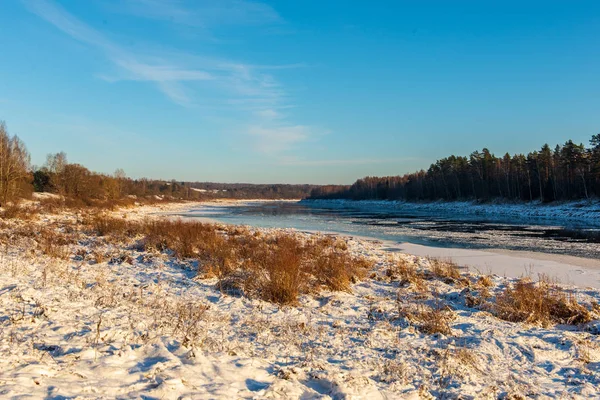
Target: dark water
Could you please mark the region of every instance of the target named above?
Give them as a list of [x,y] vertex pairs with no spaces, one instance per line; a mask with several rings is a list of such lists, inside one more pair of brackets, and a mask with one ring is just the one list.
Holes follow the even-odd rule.
[[581,222],[550,221],[539,218],[520,219],[516,221],[512,218],[455,215],[439,210],[433,211],[413,206],[390,208],[347,203],[343,204],[322,202],[253,202],[235,206],[206,206],[188,211],[185,217],[206,217],[226,223],[275,228],[294,228],[298,230],[332,232],[440,247],[454,247],[479,249],[494,248],[564,254],[596,259],[600,259],[600,227],[591,223]]

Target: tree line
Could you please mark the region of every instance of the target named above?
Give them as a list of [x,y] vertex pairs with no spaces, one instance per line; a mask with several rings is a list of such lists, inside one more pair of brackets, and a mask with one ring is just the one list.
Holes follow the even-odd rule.
[[427,169],[401,176],[367,177],[358,180],[350,186],[324,186],[316,188],[311,192],[311,199],[343,199],[364,200],[369,199],[423,201],[445,200],[449,201],[473,199],[483,201],[498,199],[551,202],[558,200],[573,200],[600,197],[600,133],[592,136],[589,147],[568,140],[564,145],[557,145],[553,150],[547,143],[538,150],[531,152],[526,155],[520,154],[511,155],[507,153],[500,157],[496,156],[486,148],[472,153],[467,157],[454,155],[438,160]]
[[203,200],[220,198],[255,199],[291,199],[307,197],[316,186],[311,185],[263,184],[225,184],[177,181],[173,180],[134,179],[127,177],[123,169],[117,169],[114,174],[104,174],[91,171],[82,165],[69,162],[66,154],[62,152],[48,155],[45,164],[40,167],[31,166],[30,155],[24,143],[15,135],[9,135],[5,122],[0,121],[0,206],[29,197],[35,192],[46,192],[59,195],[63,198],[74,199],[84,205],[91,205],[95,203],[127,198],[159,200]]

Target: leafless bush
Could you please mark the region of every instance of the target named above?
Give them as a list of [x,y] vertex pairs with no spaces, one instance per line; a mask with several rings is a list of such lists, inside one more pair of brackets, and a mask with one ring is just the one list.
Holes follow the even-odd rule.
[[484,275],[480,277],[479,278],[477,282],[478,285],[485,288],[490,288],[494,286],[494,284],[491,276],[489,275]]
[[312,240],[304,242],[294,235],[286,234],[280,234],[272,238],[255,237],[249,235],[242,238],[238,237],[230,253],[230,257],[238,258],[241,268],[250,273],[240,274],[234,267],[225,271],[226,276],[228,271],[238,277],[243,276],[246,280],[244,287],[249,292],[258,293],[263,299],[281,304],[287,304],[295,302],[298,294],[319,291],[321,287],[336,291],[348,291],[352,283],[363,278],[372,266],[370,262],[363,258],[352,257],[348,252],[335,245],[329,238]]
[[496,316],[507,321],[516,322],[538,323],[545,326],[555,323],[570,324],[579,324],[588,322],[592,320],[592,315],[589,310],[577,302],[572,296],[559,286],[551,283],[547,277],[541,276],[537,283],[528,278],[522,278],[512,285],[507,287],[497,298],[493,309]]
[[89,223],[98,235],[118,235],[141,236],[140,241],[145,250],[171,251],[175,257],[197,259],[199,263],[199,277],[218,277],[218,288],[227,293],[238,292],[279,304],[289,304],[295,302],[299,294],[317,291],[322,287],[332,290],[350,290],[351,284],[363,278],[373,264],[363,258],[353,257],[338,240],[328,237],[305,240],[293,234],[257,235],[241,228],[220,228],[214,225],[178,220],[157,220],[137,222],[129,222],[104,215],[98,215]]
[[[280,235],[267,251],[266,257],[262,258],[257,265],[262,269],[262,273],[266,275],[261,288],[263,299],[269,301],[280,304],[287,304],[295,302],[301,289],[301,286],[306,283],[302,278],[303,273],[302,269],[304,250],[297,240],[291,236],[285,235]],[[261,260],[264,264],[260,263]]]
[[418,271],[415,265],[402,258],[401,260],[394,262],[392,266],[386,271],[386,275],[393,280],[399,280],[402,287],[408,286],[418,292],[425,292],[428,287],[422,272]]
[[349,253],[341,247],[336,245],[337,241],[330,245],[329,241],[318,240],[309,245],[307,263],[311,266],[310,273],[317,279],[317,283],[335,291],[348,291],[352,283],[364,278],[366,271],[372,268],[372,264],[364,258],[359,258],[351,257]]
[[452,334],[452,330],[450,326],[450,323],[455,317],[454,313],[450,310],[438,304],[434,307],[426,307],[421,313],[419,317],[422,320],[420,330],[425,333],[430,334],[436,334],[438,333],[446,335]]
[[90,223],[95,231],[99,236],[105,236],[111,234],[122,234],[126,232],[129,226],[129,224],[126,220],[112,217],[102,214],[94,216]]
[[450,324],[456,317],[455,313],[441,302],[437,298],[433,307],[414,297],[414,294],[409,297],[400,296],[400,291],[397,302],[399,316],[405,319],[412,324],[415,324],[421,332],[429,334],[439,334],[450,335],[452,331]]
[[32,220],[39,212],[39,208],[32,206],[25,206],[14,202],[4,206],[2,212],[0,213],[0,217],[4,219],[20,219],[26,221]]
[[448,283],[453,283],[461,279],[460,269],[459,271],[458,265],[450,261],[445,261],[438,259],[433,258],[429,260],[431,268],[430,272],[434,277],[442,279]]
[[176,316],[176,321],[173,325],[173,335],[181,337],[183,346],[187,346],[198,341],[204,329],[205,315],[209,307],[202,303],[190,303],[182,301],[176,304],[170,314]]
[[73,242],[67,234],[60,233],[55,229],[41,229],[37,238],[38,245],[42,253],[53,258],[62,259],[68,259],[70,255],[69,246]]
[[379,377],[382,382],[392,383],[393,382],[399,382],[403,384],[407,381],[408,377],[408,366],[404,362],[393,360],[386,360],[381,369],[381,373]]

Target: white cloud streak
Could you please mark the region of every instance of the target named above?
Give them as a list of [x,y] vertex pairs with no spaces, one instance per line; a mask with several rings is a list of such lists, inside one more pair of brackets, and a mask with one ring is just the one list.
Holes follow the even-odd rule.
[[[119,71],[118,75],[98,75],[107,82],[131,81],[150,82],[171,101],[184,107],[195,107],[198,85],[203,84],[218,91],[223,107],[245,112],[251,121],[244,132],[256,141],[254,148],[260,152],[270,154],[288,151],[296,144],[305,141],[315,133],[310,127],[285,122],[286,116],[279,111],[294,106],[288,103],[288,96],[281,84],[264,71],[305,67],[303,63],[284,65],[252,65],[190,54],[140,54],[129,51],[71,14],[51,0],[22,0],[30,11],[73,38],[104,53],[107,58]],[[138,16],[153,19],[167,18],[176,23],[188,23],[201,20],[222,21],[233,24],[255,24],[281,21],[280,17],[270,6],[243,0],[229,0],[190,2],[154,0],[129,0],[124,3],[126,11]],[[202,99],[217,104],[220,99]],[[184,7],[191,4],[191,8]]]
[[[23,0],[27,7],[34,13],[78,41],[88,44],[104,52],[110,61],[126,73],[127,80],[146,81],[154,83],[160,91],[177,104],[185,106],[190,106],[190,99],[179,83],[187,81],[200,81],[213,79],[210,73],[200,70],[183,68],[165,63],[146,63],[141,61],[139,56],[130,53],[106,38],[96,30],[79,20],[57,5],[48,0]],[[116,81],[120,79],[103,77],[108,81]]]
[[311,130],[308,126],[297,125],[295,126],[253,126],[249,128],[248,133],[256,139],[255,143],[255,147],[258,151],[271,154],[283,152],[289,149],[296,144],[307,140],[311,134]]
[[117,12],[133,15],[138,17],[194,27],[221,27],[231,25],[237,25],[252,26],[268,24],[282,23],[284,19],[270,6],[263,3],[245,0],[220,0],[216,1],[198,0],[124,0],[111,8]]

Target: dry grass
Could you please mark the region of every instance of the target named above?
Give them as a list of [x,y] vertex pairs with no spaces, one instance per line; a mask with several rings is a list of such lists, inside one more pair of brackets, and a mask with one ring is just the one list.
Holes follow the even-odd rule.
[[407,286],[417,292],[424,292],[428,290],[428,286],[423,273],[418,271],[415,265],[403,259],[393,262],[392,266],[386,270],[386,274],[389,279],[394,280],[399,280],[402,287]]
[[461,279],[461,274],[457,264],[450,261],[446,261],[434,258],[429,260],[430,264],[430,271],[433,276],[437,278],[441,278],[443,280],[447,283],[453,283]]
[[119,238],[138,237],[140,245],[147,251],[170,251],[177,258],[199,260],[199,276],[206,278],[217,277],[219,288],[224,292],[232,293],[241,292],[249,296],[280,304],[294,304],[300,294],[316,292],[323,288],[336,291],[350,291],[351,284],[363,278],[372,265],[367,259],[351,256],[344,242],[327,236],[305,240],[294,234],[280,234],[267,236],[253,234],[246,229],[234,228],[219,228],[215,225],[191,222],[163,220],[153,221],[129,222],[101,214],[86,222],[97,235]]
[[479,364],[476,352],[472,349],[464,347],[459,347],[453,350],[453,356],[457,363],[464,366],[475,369],[479,369]]
[[452,335],[452,330],[450,324],[456,317],[457,315],[437,298],[433,306],[431,306],[415,298],[400,297],[400,294],[397,301],[399,316],[412,324],[415,324],[421,332],[428,334],[435,334]]
[[262,299],[280,304],[289,304],[295,302],[300,292],[307,283],[307,277],[302,269],[304,258],[304,250],[297,240],[291,236],[283,235],[276,238],[274,243],[266,252],[266,257],[261,255],[261,261],[265,263],[262,265],[258,264],[262,269],[260,272],[266,273],[261,285]]
[[36,231],[35,238],[37,247],[41,252],[43,254],[53,258],[62,259],[70,259],[71,253],[69,246],[76,242],[74,235],[70,233],[66,233],[55,227],[43,227]]
[[425,333],[430,334],[435,334],[452,335],[452,330],[449,323],[455,318],[454,312],[438,304],[434,307],[426,307],[419,316],[421,323],[420,330]]
[[15,203],[11,203],[4,206],[0,214],[1,219],[19,219],[25,221],[30,221],[38,215],[40,211],[39,207],[31,206],[25,206],[21,204]]
[[244,281],[238,283],[237,287],[242,287],[246,293],[252,293],[266,300],[281,304],[291,304],[295,302],[299,294],[317,292],[324,288],[335,291],[349,291],[352,283],[364,278],[367,270],[372,266],[367,260],[350,256],[348,252],[336,246],[331,247],[329,240],[315,240],[304,242],[295,235],[279,234],[271,238],[258,238],[247,236],[236,240],[238,247],[231,252],[239,256],[241,268],[225,269],[226,278],[231,287],[231,279]]
[[128,225],[127,221],[123,219],[113,218],[109,217],[105,215],[96,215],[90,220],[92,221],[87,221],[87,224],[91,225],[95,231],[99,236],[105,236],[110,234],[121,233],[125,233],[127,229]]
[[306,262],[309,266],[309,271],[316,279],[318,284],[326,287],[331,290],[338,291],[348,291],[351,284],[365,277],[366,271],[372,268],[372,263],[363,258],[359,258],[351,257],[348,252],[347,247],[339,246],[336,241],[332,244],[326,240],[317,240],[307,246],[306,251]]
[[484,276],[480,276],[477,282],[478,285],[485,288],[490,288],[494,286],[494,284],[491,276],[489,275],[482,275]]
[[507,288],[497,297],[493,310],[496,316],[502,319],[513,322],[523,322],[547,326],[553,323],[570,324],[579,324],[588,322],[592,320],[592,316],[589,310],[577,302],[571,295],[557,285],[553,284],[547,277],[541,276],[537,283],[528,278],[523,278]]

